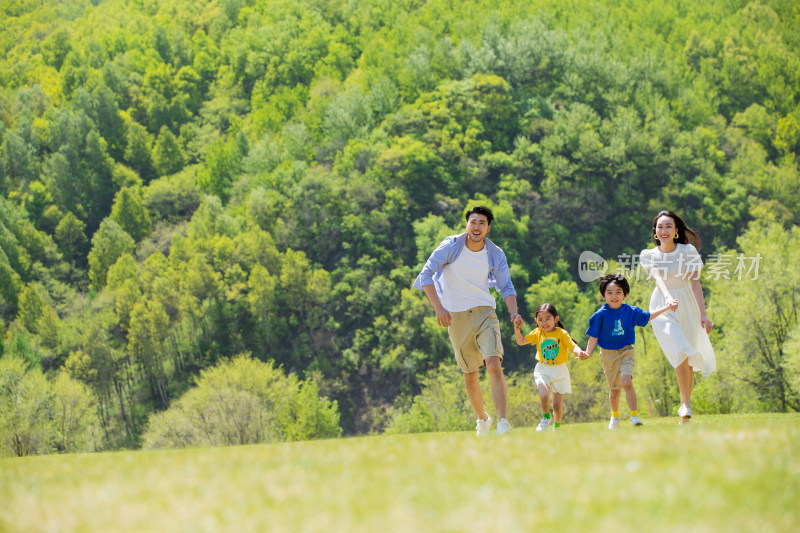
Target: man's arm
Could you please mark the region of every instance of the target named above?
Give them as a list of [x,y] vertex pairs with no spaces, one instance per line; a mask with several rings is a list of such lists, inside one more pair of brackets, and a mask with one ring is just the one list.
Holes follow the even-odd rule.
[[451,314],[443,307],[436,291],[435,285],[429,284],[422,287],[426,295],[434,308],[437,321],[438,324],[443,327],[449,327],[451,320]]
[[522,323],[522,317],[518,313],[517,305],[516,294],[510,294],[504,298],[505,303],[509,310],[510,314],[510,318],[512,322],[516,325]]

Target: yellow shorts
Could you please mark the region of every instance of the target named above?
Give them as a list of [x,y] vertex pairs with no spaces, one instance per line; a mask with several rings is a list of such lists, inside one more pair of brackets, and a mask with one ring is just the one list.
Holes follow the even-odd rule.
[[448,329],[449,336],[454,349],[456,361],[463,373],[471,373],[483,366],[486,358],[496,356],[503,360],[503,350],[499,322],[493,307],[489,306],[479,306],[464,311],[451,313],[451,323]]
[[633,345],[629,345],[617,350],[606,350],[601,348],[599,358],[607,381],[611,390],[619,390],[622,386],[622,376],[625,375],[633,376],[633,369],[635,364],[634,355],[634,349]]

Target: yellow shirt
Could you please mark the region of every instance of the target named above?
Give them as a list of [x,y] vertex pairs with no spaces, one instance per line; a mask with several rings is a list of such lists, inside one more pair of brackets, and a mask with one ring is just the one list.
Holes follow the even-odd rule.
[[565,363],[569,357],[569,353],[573,351],[576,346],[576,344],[564,329],[556,327],[553,332],[544,332],[538,327],[524,337],[532,344],[536,346],[538,351],[536,358],[540,363],[551,365],[556,365]]

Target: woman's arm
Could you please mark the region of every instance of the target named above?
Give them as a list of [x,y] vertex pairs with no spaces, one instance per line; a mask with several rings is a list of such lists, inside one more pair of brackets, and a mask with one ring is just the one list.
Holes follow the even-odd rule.
[[656,286],[661,293],[665,300],[666,305],[676,310],[678,302],[671,295],[661,274],[661,271],[657,267],[653,267],[649,272],[650,276],[654,279]]
[[704,301],[704,297],[699,277],[699,272],[692,278],[691,285],[701,316],[701,326],[708,334],[712,330],[713,324],[707,315]]

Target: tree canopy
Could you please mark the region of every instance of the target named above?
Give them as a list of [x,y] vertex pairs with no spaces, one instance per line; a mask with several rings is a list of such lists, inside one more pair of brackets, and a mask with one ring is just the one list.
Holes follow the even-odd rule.
[[[141,445],[146,430],[197,394],[197,377],[242,352],[336,404],[344,434],[462,426],[463,418],[435,406],[461,402],[449,389],[452,351],[423,294],[409,287],[423,262],[442,237],[463,231],[463,212],[480,202],[496,214],[490,237],[506,251],[524,318],[543,300],[553,300],[578,341],[599,301],[595,285],[579,280],[580,252],[591,251],[617,264],[648,246],[652,215],[663,208],[677,210],[703,238],[708,308],[718,315],[714,344],[740,364],[698,384],[698,395],[729,410],[797,410],[797,312],[789,311],[796,287],[771,270],[767,281],[714,279],[729,257],[759,257],[787,266],[782,251],[800,223],[800,17],[796,3],[782,0],[683,2],[540,0],[525,2],[469,0],[456,9],[445,0],[230,0],[19,2],[0,6],[0,359],[32,364],[25,372],[5,361],[3,371],[33,391],[68,391],[64,371],[94,396],[102,434],[100,449]],[[754,358],[736,317],[741,301],[762,302],[753,287],[776,293],[768,301],[769,326]],[[599,368],[583,367],[576,375],[572,419],[595,419],[605,398]],[[645,393],[666,403],[678,401],[652,342],[642,349]],[[523,387],[533,367],[533,353],[514,345],[511,325],[501,316],[506,368]],[[72,450],[81,440],[48,437],[26,451]],[[650,285],[634,271],[632,302],[645,307]]]

